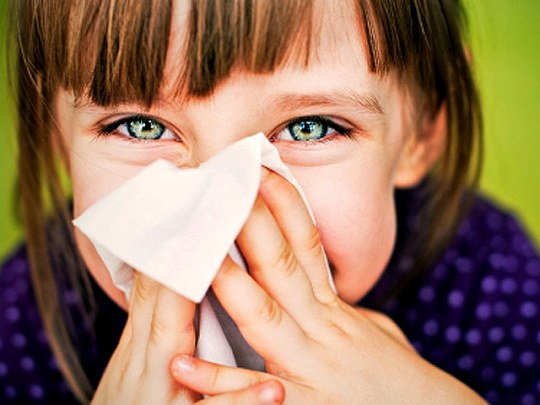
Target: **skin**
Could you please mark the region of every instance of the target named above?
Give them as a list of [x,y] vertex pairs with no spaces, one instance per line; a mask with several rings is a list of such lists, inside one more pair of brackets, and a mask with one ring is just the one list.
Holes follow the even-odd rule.
[[[324,2],[317,11],[322,34],[314,38],[313,58],[307,69],[291,64],[265,76],[236,71],[208,98],[196,100],[175,100],[166,83],[173,82],[178,72],[173,56],[181,46],[185,16],[178,11],[173,18],[173,36],[161,100],[149,110],[135,104],[103,108],[87,102],[76,103],[68,91],[59,90],[55,110],[62,138],[66,145],[73,188],[74,217],[158,158],[166,158],[181,167],[195,167],[240,138],[262,131],[272,140],[307,196],[318,224],[314,227],[298,193],[276,174],[265,172],[259,197],[237,241],[251,271],[246,274],[226,258],[212,288],[247,340],[267,361],[268,374],[220,367],[190,357],[194,352],[193,304],[140,274],[137,278],[130,302],[116,289],[92,244],[75,229],[78,246],[93,277],[111,298],[129,312],[128,324],[96,392],[95,404],[110,401],[192,403],[203,394],[212,395],[202,403],[348,403],[368,401],[389,402],[478,402],[474,393],[415,354],[398,328],[385,316],[350,306],[372,287],[384,269],[392,251],[396,229],[393,189],[418,183],[438,156],[444,141],[444,115],[412,126],[413,103],[392,74],[382,78],[369,73],[354,10],[332,8],[331,2]],[[139,141],[130,138],[122,127],[107,136],[98,136],[100,128],[121,118],[143,113],[158,119],[170,129],[170,139]],[[286,128],[291,119],[315,115],[325,116],[350,131],[347,137],[331,131],[324,141],[298,142],[290,139]],[[323,248],[331,264],[338,295],[333,292],[326,277]]]

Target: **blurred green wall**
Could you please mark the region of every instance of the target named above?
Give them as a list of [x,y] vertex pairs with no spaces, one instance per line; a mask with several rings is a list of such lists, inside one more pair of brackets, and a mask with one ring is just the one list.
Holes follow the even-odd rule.
[[0,261],[4,255],[21,237],[21,232],[17,224],[13,200],[15,171],[16,145],[14,134],[13,106],[10,100],[12,92],[10,90],[6,72],[5,42],[6,16],[5,10],[6,0],[0,0],[0,177]]
[[537,126],[537,121],[540,117],[540,0],[519,0],[515,1],[499,0],[467,0],[467,5],[471,30],[471,39],[478,81],[485,113],[485,148],[486,152],[482,186],[483,190],[505,206],[510,208],[519,215],[539,246],[540,236],[540,130]]
[[[483,190],[505,206],[510,207],[518,213],[536,240],[540,241],[540,140],[540,131],[536,126],[540,113],[540,0],[509,1],[505,0],[467,0],[471,32],[471,38],[475,63],[485,109],[486,155],[482,185]],[[2,176],[0,183],[0,256],[4,255],[22,236],[16,222],[12,202],[13,198],[16,150],[13,130],[12,107],[9,102],[4,58],[0,62],[0,172]],[[0,52],[4,47],[5,14],[2,9],[4,1],[0,1]]]

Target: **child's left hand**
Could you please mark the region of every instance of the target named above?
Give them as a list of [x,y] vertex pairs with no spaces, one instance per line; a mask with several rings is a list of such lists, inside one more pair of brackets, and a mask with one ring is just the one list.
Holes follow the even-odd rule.
[[182,356],[174,359],[183,361],[184,367],[172,367],[174,378],[186,387],[208,395],[239,390],[262,381],[278,378],[285,387],[286,403],[298,404],[307,403],[484,403],[475,393],[451,376],[431,365],[416,354],[398,327],[384,315],[363,309],[354,308],[341,300],[332,289],[327,275],[326,264],[318,234],[298,193],[289,183],[272,173],[266,176],[261,187],[261,193],[249,218],[237,241],[249,265],[249,274],[234,264],[231,259],[226,259],[213,285],[214,291],[222,304],[238,325],[244,337],[266,361],[268,373],[215,365],[195,358]]

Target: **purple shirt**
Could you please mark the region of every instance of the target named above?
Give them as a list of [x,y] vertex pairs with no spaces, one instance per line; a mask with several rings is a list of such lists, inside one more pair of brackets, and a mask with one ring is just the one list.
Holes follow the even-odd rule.
[[[470,214],[461,227],[454,241],[431,271],[421,278],[412,291],[383,308],[378,308],[392,317],[424,358],[460,379],[493,404],[540,404],[540,260],[537,252],[514,217],[478,197]],[[0,403],[48,402],[75,403],[53,357],[44,333],[31,289],[27,255],[24,247],[14,253],[4,264],[0,272]],[[77,344],[83,364],[92,382],[96,385],[116,345],[127,316],[94,284],[98,309],[92,325],[75,321]],[[370,307],[408,264],[406,257],[385,273],[373,290],[360,304]],[[70,291],[63,291],[63,301],[68,308],[75,308],[78,297]]]

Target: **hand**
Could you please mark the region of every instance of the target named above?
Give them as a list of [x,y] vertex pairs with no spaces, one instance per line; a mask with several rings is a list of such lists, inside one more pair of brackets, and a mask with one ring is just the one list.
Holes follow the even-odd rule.
[[181,360],[191,366],[175,368],[173,374],[176,380],[186,386],[209,395],[240,389],[244,387],[277,378],[285,387],[287,403],[336,403],[341,404],[366,403],[483,403],[476,394],[454,378],[428,363],[415,353],[401,331],[389,318],[375,312],[354,308],[339,299],[332,289],[327,276],[326,263],[318,234],[297,192],[289,183],[272,173],[264,178],[259,198],[237,241],[247,261],[250,273],[245,272],[229,259],[225,260],[213,284],[213,289],[221,303],[235,321],[246,339],[266,361],[268,373],[220,366],[184,356]]
[[[192,404],[201,398],[200,394],[176,382],[169,373],[169,363],[172,356],[177,353],[193,354],[195,345],[195,334],[193,323],[195,305],[190,301],[164,287],[141,273],[137,273],[131,295],[128,319],[118,345],[99,384],[92,404],[170,404]],[[278,382],[264,385],[249,385],[238,388],[233,392],[225,392],[201,403],[218,404],[252,404],[281,403],[284,396],[284,389]],[[267,401],[271,393],[275,393],[273,402]]]
[[195,304],[159,284],[141,273],[136,273],[130,299],[128,319],[118,345],[99,384],[92,404],[119,403],[158,403],[162,404],[171,403],[191,404],[198,398],[195,393],[172,380],[168,372],[168,364],[172,355],[178,353],[194,354],[195,334],[193,323]]

